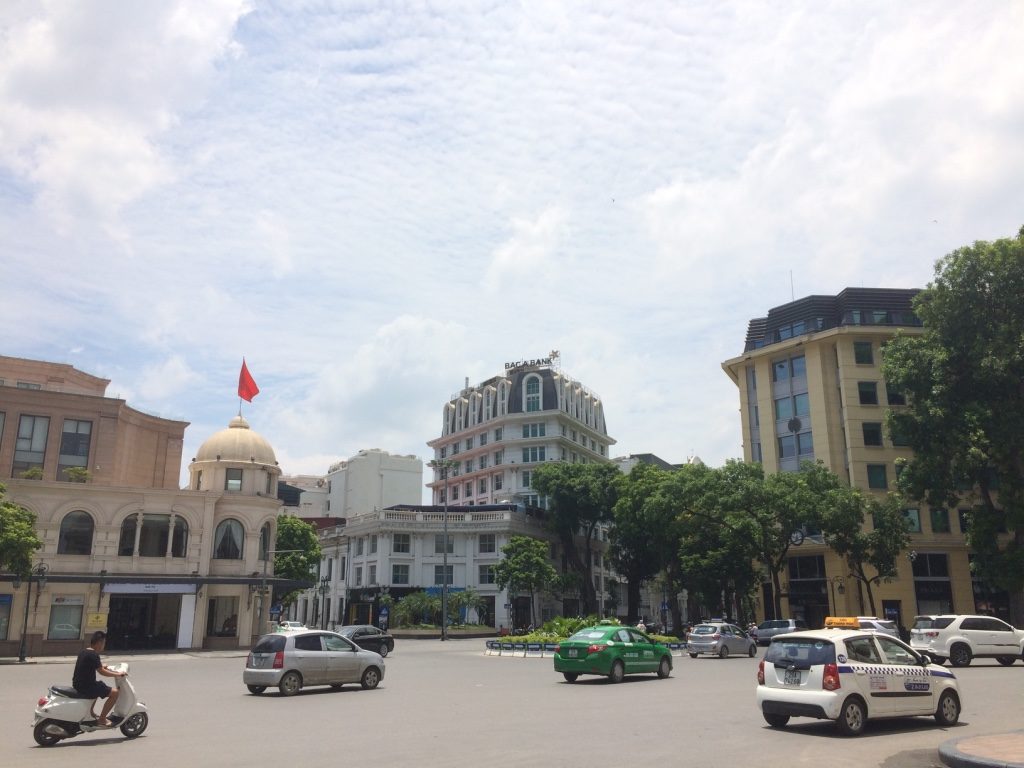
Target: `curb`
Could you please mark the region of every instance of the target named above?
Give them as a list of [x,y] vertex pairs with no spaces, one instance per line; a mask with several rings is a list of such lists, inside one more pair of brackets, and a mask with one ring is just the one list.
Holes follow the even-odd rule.
[[938,751],[943,764],[952,768],[1024,768],[1024,730],[1003,733],[965,737],[949,740],[941,744]]

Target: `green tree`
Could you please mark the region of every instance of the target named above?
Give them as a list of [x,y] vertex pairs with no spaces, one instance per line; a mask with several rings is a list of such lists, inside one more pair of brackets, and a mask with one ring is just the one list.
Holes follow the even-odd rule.
[[471,610],[479,612],[485,606],[485,602],[482,596],[474,589],[468,587],[463,590],[449,593],[448,600],[449,616],[453,623],[457,623],[461,620],[463,611],[467,611]]
[[26,577],[32,569],[32,557],[34,552],[40,549],[43,545],[35,530],[36,514],[6,499],[6,486],[0,482],[0,571],[5,571]]
[[676,513],[670,506],[658,503],[658,493],[667,481],[668,473],[652,465],[640,463],[635,466],[621,484],[620,496],[613,509],[614,523],[610,535],[610,558],[615,571],[627,579],[627,621],[634,622],[638,619],[641,590],[642,585],[653,578],[666,567],[671,553],[661,546],[666,530]]
[[536,594],[545,589],[556,579],[557,573],[548,560],[548,544],[541,540],[523,536],[513,536],[501,550],[503,556],[495,568],[495,579],[499,589],[507,589],[510,597],[524,590],[530,594],[531,622],[536,627],[535,604]]
[[548,525],[558,537],[566,558],[568,570],[580,575],[581,614],[597,613],[598,607],[592,572],[592,554],[598,525],[611,523],[622,475],[615,465],[604,463],[576,463],[552,462],[538,467],[533,473],[531,484],[533,489],[547,497],[550,503]]
[[914,308],[923,323],[923,334],[900,334],[886,347],[883,371],[889,392],[905,395],[907,407],[892,410],[886,419],[891,434],[901,436],[914,452],[900,476],[900,488],[909,497],[925,500],[932,507],[955,507],[963,501],[972,505],[968,542],[976,554],[974,565],[981,578],[1010,592],[1012,621],[1020,625],[1024,618],[1024,407],[1024,227],[1015,238],[976,242],[948,254],[936,263],[934,280],[915,299]]
[[[315,526],[295,516],[283,515],[278,520],[274,560],[274,573],[276,577],[306,582],[309,586],[314,583],[314,571],[318,568],[322,554]],[[285,605],[290,604],[301,590],[294,590],[278,597]]]
[[429,595],[424,590],[410,593],[399,600],[395,607],[396,624],[403,626],[419,625],[425,620],[430,623],[438,623],[441,607],[441,600],[439,595],[435,596]]
[[[863,494],[857,489],[842,487],[831,492],[830,502],[825,509],[822,522],[825,543],[846,561],[849,575],[858,585],[858,600],[861,614],[865,612],[863,591],[867,592],[870,615],[877,616],[873,587],[881,582],[888,582],[898,575],[898,556],[909,546],[910,538],[901,499],[897,494],[889,494],[884,501]],[[872,520],[872,531],[866,531],[864,525],[868,515]]]

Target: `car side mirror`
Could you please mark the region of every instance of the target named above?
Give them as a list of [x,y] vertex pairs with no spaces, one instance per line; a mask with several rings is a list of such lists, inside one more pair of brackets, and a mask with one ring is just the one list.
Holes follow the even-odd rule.
[[933,663],[933,658],[928,654],[920,651],[920,658],[919,662],[921,666],[927,666]]

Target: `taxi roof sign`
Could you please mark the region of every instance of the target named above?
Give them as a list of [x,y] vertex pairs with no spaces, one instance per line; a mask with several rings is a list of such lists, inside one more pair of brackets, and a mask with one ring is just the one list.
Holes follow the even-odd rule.
[[824,626],[825,628],[844,629],[860,629],[860,623],[857,617],[826,617]]

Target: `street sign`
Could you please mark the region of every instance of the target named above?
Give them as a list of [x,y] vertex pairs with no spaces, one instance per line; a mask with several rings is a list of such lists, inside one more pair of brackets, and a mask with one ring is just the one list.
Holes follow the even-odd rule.
[[385,619],[389,617],[389,608],[386,606],[382,606],[379,611],[380,618]]

